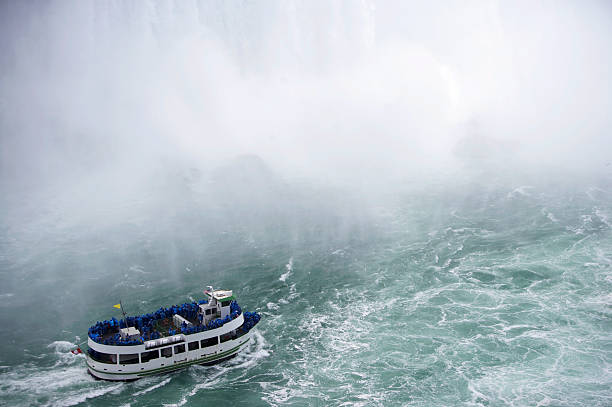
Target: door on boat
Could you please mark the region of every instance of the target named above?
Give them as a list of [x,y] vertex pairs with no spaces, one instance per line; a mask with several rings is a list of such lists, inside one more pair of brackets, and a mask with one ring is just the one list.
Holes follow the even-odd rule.
[[187,359],[186,345],[183,343],[184,344],[175,345],[174,348],[174,363],[177,363],[186,361]]

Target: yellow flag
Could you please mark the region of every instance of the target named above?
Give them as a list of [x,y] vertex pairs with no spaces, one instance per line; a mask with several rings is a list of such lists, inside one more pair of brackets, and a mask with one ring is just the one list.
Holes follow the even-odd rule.
[[117,304],[112,306],[115,308],[120,309],[121,308],[121,304]]

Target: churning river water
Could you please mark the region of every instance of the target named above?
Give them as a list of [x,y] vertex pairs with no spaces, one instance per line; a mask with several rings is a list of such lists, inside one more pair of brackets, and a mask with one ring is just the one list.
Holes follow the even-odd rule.
[[[279,214],[255,224],[242,221],[257,214],[249,213],[218,230],[204,222],[212,213],[193,215],[198,203],[171,211],[167,219],[140,219],[157,225],[142,232],[136,219],[86,235],[73,225],[60,227],[61,218],[36,224],[5,228],[2,242],[3,282],[0,295],[2,330],[0,405],[107,405],[138,406],[161,405],[256,405],[567,406],[612,406],[612,314],[612,203],[610,192],[596,186],[570,190],[524,186],[510,188],[464,187],[461,194],[446,187],[398,197],[393,204],[352,212],[335,196],[313,214],[311,197],[298,212]],[[182,371],[129,383],[96,381],[86,373],[84,357],[70,355],[69,350],[85,339],[89,324],[115,315],[112,306],[121,298],[129,313],[135,314],[201,297],[201,290],[208,284],[235,290],[242,308],[263,313],[251,347],[234,359],[212,367],[194,366]]]
[[[610,2],[557,2],[261,1],[37,1],[0,1],[0,406],[487,406],[612,407],[612,180],[611,173]],[[208,285],[233,290],[242,309],[262,314],[250,347],[230,361],[125,383],[97,381],[87,374],[84,356],[71,354],[94,322],[122,316],[113,306],[121,301],[130,316],[202,298]]]

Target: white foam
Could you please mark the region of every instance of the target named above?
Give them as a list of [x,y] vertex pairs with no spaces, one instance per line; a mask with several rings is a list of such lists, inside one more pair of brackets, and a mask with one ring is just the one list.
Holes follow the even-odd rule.
[[236,379],[240,379],[246,375],[250,367],[257,365],[259,360],[263,358],[268,357],[270,353],[266,350],[267,344],[262,336],[258,331],[253,331],[253,340],[249,346],[241,351],[234,359],[224,364],[211,367],[193,366],[193,370],[205,369],[214,371],[212,373],[208,373],[206,382],[197,384],[176,403],[164,404],[164,406],[173,407],[179,407],[187,404],[190,398],[197,394],[200,390],[208,388],[216,388],[221,387],[222,382],[228,377],[227,372],[237,370],[243,373]]
[[268,302],[266,305],[269,310],[277,310],[279,309],[279,305],[272,302]]
[[80,358],[74,357],[72,362],[80,364],[70,367],[62,366],[63,362],[58,363],[50,369],[23,366],[3,375],[3,388],[6,393],[18,396],[26,395],[30,398],[52,395],[52,398],[47,405],[58,406],[70,406],[82,403],[88,399],[95,398],[107,393],[119,390],[124,383],[114,384],[97,382],[88,375],[85,367]]
[[223,376],[225,373],[225,369],[220,369],[217,373],[209,376],[208,377],[206,382],[197,384],[193,387],[191,391],[182,397],[180,401],[176,403],[164,403],[163,406],[172,407],[179,407],[185,405],[190,400],[188,399],[192,397],[199,392],[199,390],[212,387],[217,387],[223,378]]
[[547,217],[550,221],[557,223],[558,221],[558,219],[554,216],[555,215],[546,208],[542,208],[541,213]]
[[143,274],[148,274],[151,272],[147,272],[145,271],[143,266],[139,265],[133,265],[129,267],[129,271],[130,271]]
[[265,358],[270,355],[270,351],[267,350],[267,343],[262,335],[257,331],[253,331],[253,340],[247,349],[243,350],[241,354],[240,352],[237,356],[236,362],[238,363],[235,367],[243,369],[249,367],[256,365],[260,360]]
[[167,378],[161,382],[154,385],[141,391],[134,393],[134,396],[139,396],[147,393],[161,387],[166,385],[167,384],[171,381],[171,378]]
[[[71,365],[77,361],[81,361],[85,359],[85,354],[73,354],[71,351],[77,348],[76,344],[66,341],[54,341],[46,347],[53,348],[57,360],[53,367]],[[46,355],[42,355],[43,357]]]
[[[83,354],[74,355],[69,351],[75,348],[76,344],[66,341],[55,341],[46,346],[54,351],[51,356],[57,360],[51,367],[44,367],[28,364],[12,367],[11,370],[3,373],[2,386],[3,392],[18,399],[24,399],[25,404],[40,404],[40,397],[50,397],[46,405],[55,406],[70,406],[80,404],[89,399],[95,398],[107,393],[117,391],[123,387],[124,383],[97,382],[87,372],[84,361],[85,357]],[[48,353],[45,357],[49,357]]]
[[76,347],[77,345],[68,341],[55,341],[46,346],[49,348],[54,348],[54,349],[56,353],[61,352],[68,352]]
[[530,192],[529,191],[530,189],[534,189],[534,187],[532,186],[525,185],[514,189],[514,190],[507,194],[507,198],[514,198],[519,195],[524,196],[531,196]]
[[612,224],[610,223],[608,214],[599,209],[594,210],[595,214],[600,220],[603,223],[608,227],[612,227]]
[[588,197],[592,200],[596,201],[600,200],[599,197],[595,196],[597,192],[601,195],[604,195],[604,199],[606,194],[607,196],[607,191],[597,187],[591,187],[587,189],[586,193]]
[[280,276],[279,279],[280,281],[285,282],[291,273],[293,269],[293,257],[291,257],[285,267],[287,271]]
[[81,394],[77,393],[70,396],[63,400],[55,401],[51,404],[54,406],[66,406],[64,407],[74,406],[82,403],[89,399],[97,398],[105,394],[114,392],[120,389],[125,384],[120,383],[112,386],[108,387],[97,388],[85,393]]

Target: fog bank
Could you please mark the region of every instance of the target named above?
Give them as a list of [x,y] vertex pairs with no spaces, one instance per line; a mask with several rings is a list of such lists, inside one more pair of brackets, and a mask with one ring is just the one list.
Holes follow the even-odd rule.
[[571,174],[593,180],[610,177],[609,140],[612,87],[607,73],[611,60],[611,6],[605,2],[448,2],[443,5],[426,5],[416,2],[283,2],[245,3],[236,1],[184,2],[3,2],[1,6],[0,67],[0,178],[5,212],[52,201],[71,202],[85,212],[111,201],[116,205],[149,196],[158,179],[180,179],[196,170],[205,178],[239,156],[258,156],[273,173],[287,181],[370,191],[393,191],[406,185],[486,178],[519,178],[510,184]]

